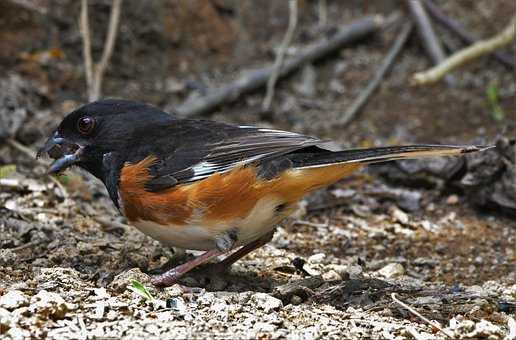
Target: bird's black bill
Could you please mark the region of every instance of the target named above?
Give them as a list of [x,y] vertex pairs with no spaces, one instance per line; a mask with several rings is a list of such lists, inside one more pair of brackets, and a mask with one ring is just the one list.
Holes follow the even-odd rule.
[[43,147],[37,152],[37,157],[40,157],[45,154],[56,160],[50,165],[48,172],[52,174],[57,173],[64,170],[70,166],[75,164],[80,161],[80,158],[83,152],[83,147],[74,143],[67,142],[65,138],[60,137],[57,132],[48,139]]

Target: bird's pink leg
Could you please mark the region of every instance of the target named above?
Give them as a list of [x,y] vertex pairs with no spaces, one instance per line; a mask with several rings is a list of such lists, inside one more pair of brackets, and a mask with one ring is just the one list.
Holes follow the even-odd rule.
[[183,264],[171,269],[164,273],[156,276],[152,277],[151,281],[154,285],[163,287],[167,287],[172,285],[176,283],[182,276],[196,267],[200,265],[205,263],[213,258],[226,252],[217,249],[213,249],[206,252]]
[[274,231],[270,232],[270,233],[265,235],[259,239],[247,244],[236,251],[230,255],[220,262],[216,263],[211,268],[216,272],[221,273],[227,270],[230,266],[241,258],[253,251],[261,247],[267,243],[273,238]]

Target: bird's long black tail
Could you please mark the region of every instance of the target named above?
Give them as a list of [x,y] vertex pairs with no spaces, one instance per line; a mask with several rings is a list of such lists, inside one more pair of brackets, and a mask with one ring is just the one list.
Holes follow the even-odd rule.
[[326,166],[333,164],[354,164],[352,163],[367,164],[395,160],[426,157],[445,156],[451,156],[486,150],[493,146],[476,146],[468,145],[464,146],[458,145],[442,145],[422,144],[420,145],[413,145],[384,147],[360,149],[353,149],[333,152],[329,151],[300,153],[291,158],[295,168],[308,168]]

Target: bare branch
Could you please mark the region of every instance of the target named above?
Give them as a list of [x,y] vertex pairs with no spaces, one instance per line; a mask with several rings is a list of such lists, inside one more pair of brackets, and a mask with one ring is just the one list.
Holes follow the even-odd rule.
[[94,87],[93,96],[92,100],[96,100],[100,97],[101,93],[102,84],[104,73],[108,66],[110,59],[112,55],[115,43],[118,30],[121,8],[122,0],[113,0],[111,11],[107,37],[104,44],[103,53],[100,62],[96,65],[95,69],[94,80]]
[[91,101],[93,96],[93,65],[91,47],[91,39],[89,25],[88,0],[81,0],[80,27],[80,32],[82,37],[83,47],[83,54],[85,71],[87,87],[88,97],[89,101]]
[[393,45],[384,59],[381,65],[378,69],[373,78],[359,96],[353,103],[348,110],[344,113],[339,122],[342,126],[348,124],[361,109],[371,95],[380,84],[382,80],[389,70],[411,33],[413,28],[412,22],[408,22],[404,24]]
[[[407,0],[408,6],[412,16],[417,26],[424,47],[427,53],[430,57],[434,65],[441,63],[446,57],[441,44],[433,28],[429,18],[420,0]],[[447,76],[446,80],[449,85],[453,85],[455,81],[452,76]]]
[[102,84],[104,74],[109,64],[110,59],[112,55],[118,30],[121,7],[122,0],[113,0],[110,17],[107,35],[104,44],[103,52],[99,63],[94,66],[91,49],[91,38],[89,25],[88,0],[81,0],[80,28],[83,44],[83,53],[85,68],[87,86],[88,98],[89,101],[94,101],[100,98],[101,94]]
[[267,83],[267,87],[266,96],[263,102],[262,106],[265,111],[269,110],[274,96],[275,85],[277,80],[285,58],[286,51],[292,41],[297,24],[298,14],[297,15],[298,10],[297,9],[298,7],[297,0],[289,0],[289,18],[288,27],[285,35],[278,51],[273,68],[273,72],[270,77]]
[[328,17],[328,9],[327,0],[319,0],[318,3],[318,12],[319,26],[324,27],[327,25]]
[[416,73],[413,77],[413,82],[416,84],[425,84],[437,82],[453,70],[458,67],[485,54],[490,53],[497,49],[510,43],[516,36],[516,16],[514,16],[507,27],[501,32],[495,36],[489,39],[479,41],[468,47],[457,52],[438,65],[424,72]]
[[[448,16],[434,3],[430,0],[424,0],[425,6],[432,17],[446,28],[452,32],[458,37],[465,43],[469,45],[475,43],[478,39],[470,33],[462,26],[455,20]],[[513,56],[499,51],[493,52],[493,57],[499,61],[499,62],[507,67],[512,69],[516,69],[516,61]]]

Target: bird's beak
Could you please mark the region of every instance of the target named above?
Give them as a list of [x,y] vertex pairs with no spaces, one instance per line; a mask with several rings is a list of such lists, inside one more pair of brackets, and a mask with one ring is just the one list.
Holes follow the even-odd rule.
[[48,172],[52,174],[57,173],[80,161],[81,157],[84,152],[84,146],[74,143],[68,141],[64,138],[60,136],[57,130],[46,142],[44,146],[37,152],[37,157],[46,154],[55,160],[50,166]]

